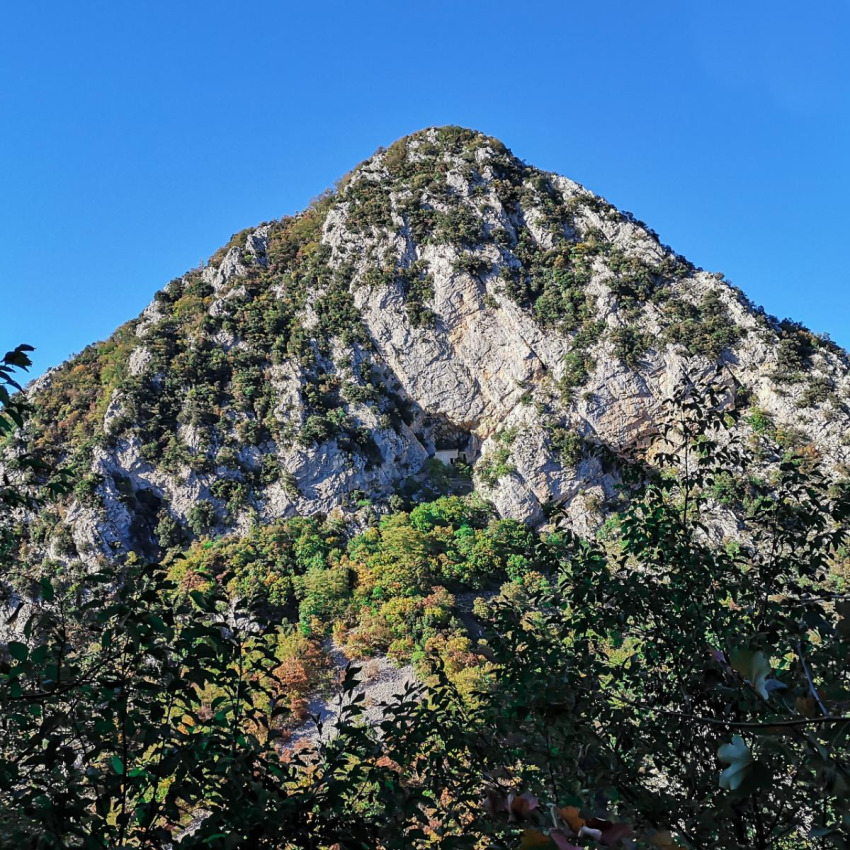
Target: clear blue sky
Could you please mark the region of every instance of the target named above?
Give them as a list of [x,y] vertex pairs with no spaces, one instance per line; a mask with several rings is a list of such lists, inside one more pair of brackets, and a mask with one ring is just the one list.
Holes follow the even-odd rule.
[[667,243],[706,269],[721,271],[771,313],[795,318],[850,347],[848,256],[850,169],[850,73],[847,66],[850,0],[668,2],[515,2],[273,2],[63,2],[5,4],[0,31],[0,295],[0,347],[26,342],[38,347],[35,374],[136,316],[162,284],[198,263],[242,227],[295,211],[379,146],[430,124],[461,124],[498,137],[529,163],[568,175],[649,223]]

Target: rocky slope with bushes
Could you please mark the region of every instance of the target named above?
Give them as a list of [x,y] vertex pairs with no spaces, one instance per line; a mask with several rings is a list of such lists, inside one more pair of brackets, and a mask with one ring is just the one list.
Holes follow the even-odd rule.
[[[803,458],[821,458],[836,477],[846,476],[850,462],[850,369],[845,351],[793,322],[776,320],[754,306],[720,275],[702,271],[664,245],[650,228],[569,179],[527,166],[496,140],[466,129],[446,127],[424,130],[380,150],[302,213],[240,232],[205,264],[166,284],[142,315],[35,382],[27,391],[36,411],[27,438],[31,447],[74,470],[74,493],[21,523],[20,551],[29,563],[68,565],[127,556],[155,557],[199,539],[305,514],[352,520],[365,529],[376,516],[451,492],[478,491],[505,517],[539,525],[553,502],[562,505],[577,532],[592,533],[616,504],[620,465],[663,421],[663,401],[683,378],[716,369],[748,411],[738,427],[775,436],[781,446]],[[745,503],[752,481],[719,482],[717,499]],[[448,468],[434,456],[445,449],[467,461]]]

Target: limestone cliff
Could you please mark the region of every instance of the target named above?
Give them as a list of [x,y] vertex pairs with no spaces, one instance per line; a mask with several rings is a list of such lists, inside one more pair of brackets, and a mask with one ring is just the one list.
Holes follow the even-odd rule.
[[610,447],[612,457],[637,444],[663,413],[660,404],[687,370],[695,374],[720,365],[728,381],[740,381],[752,410],[746,429],[769,423],[786,442],[820,455],[838,476],[850,465],[850,372],[845,351],[800,327],[765,315],[720,276],[697,269],[662,243],[651,229],[565,177],[539,171],[517,160],[498,140],[451,126],[424,130],[376,153],[303,213],[241,232],[206,265],[168,283],[140,317],[33,384],[29,391],[39,411],[31,439],[76,469],[75,496],[33,520],[28,546],[43,557],[68,562],[180,544],[195,534],[223,531],[293,514],[382,511],[399,491],[412,499],[440,470],[431,459],[440,447],[455,450],[473,466],[474,486],[505,515],[539,523],[546,503],[562,501],[577,529],[587,533],[598,524],[618,474],[595,447]]

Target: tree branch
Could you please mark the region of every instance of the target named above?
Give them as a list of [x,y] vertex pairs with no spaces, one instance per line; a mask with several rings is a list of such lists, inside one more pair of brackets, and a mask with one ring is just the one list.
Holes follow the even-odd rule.
[[812,695],[821,711],[822,715],[827,716],[829,714],[814,684],[810,670],[806,662],[802,646],[802,642],[798,640],[797,647],[798,656]]

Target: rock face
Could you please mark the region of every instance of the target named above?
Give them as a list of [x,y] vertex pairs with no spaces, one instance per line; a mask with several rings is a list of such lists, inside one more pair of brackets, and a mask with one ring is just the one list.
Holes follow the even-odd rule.
[[151,551],[211,530],[222,531],[297,513],[355,513],[368,500],[379,511],[399,489],[414,497],[423,480],[440,472],[430,459],[442,444],[461,450],[474,468],[474,484],[503,515],[537,523],[552,500],[564,503],[577,531],[592,531],[618,477],[587,445],[607,446],[616,454],[635,446],[663,415],[661,404],[686,372],[699,374],[720,365],[730,384],[735,378],[749,395],[754,426],[776,428],[783,439],[823,457],[836,475],[847,474],[850,376],[846,352],[794,324],[769,318],[720,277],[697,269],[660,242],[652,230],[570,180],[526,166],[495,140],[461,128],[433,128],[399,141],[361,165],[303,214],[239,233],[208,264],[168,284],[139,318],[41,380],[29,390],[41,412],[32,438],[80,471],[74,499],[54,507],[48,542],[63,528],[63,543],[42,544],[44,556],[64,561]]

